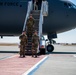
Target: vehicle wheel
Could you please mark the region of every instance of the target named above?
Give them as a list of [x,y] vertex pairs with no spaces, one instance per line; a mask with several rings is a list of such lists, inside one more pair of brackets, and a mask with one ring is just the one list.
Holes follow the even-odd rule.
[[47,48],[48,53],[49,52],[53,52],[54,48],[54,46],[52,45],[48,45]]

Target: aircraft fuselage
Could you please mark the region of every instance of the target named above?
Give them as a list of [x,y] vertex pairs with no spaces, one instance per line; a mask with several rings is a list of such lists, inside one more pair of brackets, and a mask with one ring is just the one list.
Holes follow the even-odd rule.
[[[75,22],[76,16],[76,8],[74,7],[72,6],[74,6],[71,2],[59,0],[47,0],[48,2],[48,16],[44,17],[43,29],[41,30],[43,30],[43,34],[58,33],[66,31],[72,29],[76,27],[76,20]],[[15,35],[20,35],[22,32],[23,28],[26,15],[27,11],[28,3],[29,0],[0,0],[0,35],[11,35],[9,36],[13,35],[17,36]]]

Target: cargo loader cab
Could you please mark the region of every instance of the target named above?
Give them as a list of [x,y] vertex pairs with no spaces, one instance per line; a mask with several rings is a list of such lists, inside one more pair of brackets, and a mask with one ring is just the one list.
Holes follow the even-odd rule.
[[40,37],[39,47],[40,53],[41,54],[45,54],[46,52],[46,41],[43,35]]

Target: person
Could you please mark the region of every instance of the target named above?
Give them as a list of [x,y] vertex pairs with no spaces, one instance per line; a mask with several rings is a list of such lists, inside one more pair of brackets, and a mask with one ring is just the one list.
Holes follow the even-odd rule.
[[39,43],[39,37],[36,30],[35,31],[32,37],[32,57],[34,57],[34,54],[36,58],[37,56],[37,50]]
[[38,10],[38,0],[34,0],[34,10]]
[[26,28],[28,36],[31,35],[32,37],[34,27],[35,21],[33,17],[32,18],[32,14],[30,14],[30,16],[27,21],[26,26]]
[[42,2],[42,0],[38,0],[38,10],[41,10]]
[[20,42],[20,57],[25,57],[25,50],[27,43],[27,38],[26,31],[23,31],[21,35],[19,36]]

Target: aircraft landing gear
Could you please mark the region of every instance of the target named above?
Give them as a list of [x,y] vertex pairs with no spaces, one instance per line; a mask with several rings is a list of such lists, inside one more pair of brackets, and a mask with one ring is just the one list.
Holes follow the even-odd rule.
[[50,44],[47,46],[47,51],[49,52],[53,52],[54,48],[54,46]]
[[48,37],[50,44],[49,43],[47,47],[46,47],[48,52],[53,52],[54,50],[54,46],[52,45],[53,41],[52,39],[54,38],[58,38],[57,37],[56,33],[52,33],[48,34]]

